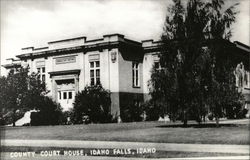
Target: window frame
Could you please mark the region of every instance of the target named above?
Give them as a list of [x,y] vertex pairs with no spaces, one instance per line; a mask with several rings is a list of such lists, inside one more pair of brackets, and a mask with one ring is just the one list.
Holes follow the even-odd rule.
[[40,66],[42,67],[37,67],[38,79],[40,79],[41,82],[46,82],[46,70],[45,66]]
[[[96,85],[100,85],[101,84],[101,80],[100,76],[101,78],[100,72],[101,74],[100,69],[100,60],[93,60],[95,61],[91,61],[89,62],[90,76],[90,86]],[[98,72],[99,75],[97,75],[97,70]]]
[[140,66],[139,62],[132,62],[132,87],[135,88],[140,88]]

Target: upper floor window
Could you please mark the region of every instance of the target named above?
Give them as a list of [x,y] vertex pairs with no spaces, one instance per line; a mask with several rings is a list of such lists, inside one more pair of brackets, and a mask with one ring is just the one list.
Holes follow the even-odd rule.
[[161,69],[160,62],[159,61],[155,61],[154,64],[154,66],[156,70],[160,70]]
[[92,54],[94,55],[89,55],[89,59],[90,73],[90,85],[99,85],[100,83],[100,55],[98,54]]
[[90,64],[90,85],[99,85],[100,83],[100,61],[91,61]]
[[160,59],[158,54],[156,54],[154,55],[153,56],[154,67],[156,70],[160,70],[161,68],[160,63]]
[[46,76],[45,62],[44,60],[39,60],[41,61],[36,61],[36,65],[38,76],[39,79],[43,82],[45,82],[45,77],[46,79],[45,74]]
[[140,86],[139,79],[139,63],[133,62],[132,65],[132,79],[133,87],[139,87]]
[[46,74],[45,76],[46,72],[45,67],[39,67],[38,69],[37,67],[38,77],[42,82],[45,82],[45,80],[46,76],[45,78]]

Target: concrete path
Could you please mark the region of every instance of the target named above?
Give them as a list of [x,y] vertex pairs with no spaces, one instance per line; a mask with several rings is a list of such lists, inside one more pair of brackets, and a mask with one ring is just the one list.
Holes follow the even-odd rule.
[[[250,124],[250,119],[231,119],[227,120],[222,120],[218,123],[223,124]],[[214,121],[213,121],[213,122],[217,123]]]
[[104,141],[89,141],[67,140],[22,140],[6,139],[1,142],[1,145],[6,146],[20,146],[41,147],[57,147],[78,148],[117,148],[121,149],[125,148],[126,149],[131,148],[129,149],[148,148],[155,148],[156,150],[167,151],[174,151],[195,152],[208,152],[229,153],[237,153],[248,154],[250,153],[249,148],[250,150],[249,145],[235,145],[213,144],[190,144],[168,143],[157,143],[135,142],[126,142]]

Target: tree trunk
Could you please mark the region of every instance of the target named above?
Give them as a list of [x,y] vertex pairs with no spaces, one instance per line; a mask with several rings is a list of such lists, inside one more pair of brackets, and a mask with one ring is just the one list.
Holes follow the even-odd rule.
[[15,125],[16,119],[16,110],[13,110],[12,117],[12,121],[13,127],[17,126]]
[[184,110],[183,115],[183,126],[186,127],[187,127],[187,123],[188,119],[187,121],[187,115],[186,110]]
[[219,127],[219,117],[217,116],[215,117],[216,123],[216,127]]

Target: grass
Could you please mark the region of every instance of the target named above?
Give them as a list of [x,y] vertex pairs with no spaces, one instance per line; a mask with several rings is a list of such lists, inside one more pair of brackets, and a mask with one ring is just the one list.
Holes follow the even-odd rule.
[[[131,154],[127,154],[115,155],[112,153],[112,149],[107,149],[109,150],[109,154],[103,155],[94,155],[97,156],[118,157],[145,158],[171,158],[190,157],[208,157],[227,156],[248,156],[248,154],[225,153],[219,153],[199,152],[192,152],[172,151],[157,151],[154,153],[140,154],[136,153],[136,150],[131,150]],[[64,151],[68,151],[68,150],[72,151],[76,151],[83,150],[84,155],[82,156],[94,156],[90,154],[91,149],[92,150],[96,150],[92,148],[73,148],[75,149],[68,148],[62,147],[64,148],[58,147],[11,147],[7,146],[9,147],[1,147],[3,155],[4,153],[3,157],[6,159],[10,158],[10,152],[34,152],[36,153],[35,157],[41,157],[40,153],[43,151],[59,151],[60,155],[61,156],[70,158],[68,157],[70,156],[64,155]],[[79,157],[83,157],[80,155],[76,156],[73,157]],[[59,156],[53,156],[53,159],[57,157]],[[101,150],[100,147],[99,150]],[[47,156],[46,159],[48,158]]]
[[213,144],[250,144],[249,135],[249,123],[243,124],[221,124],[221,127],[217,128],[213,126],[216,124],[205,124],[202,126],[192,123],[186,128],[184,128],[178,123],[150,122],[139,122],[135,123],[126,123],[100,124],[78,125],[47,126],[37,126],[15,127],[5,127],[0,129],[3,130],[1,138],[10,139],[43,139],[66,140],[89,140],[112,141],[151,142],[174,143],[190,143]]

